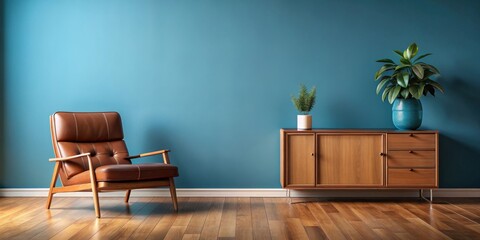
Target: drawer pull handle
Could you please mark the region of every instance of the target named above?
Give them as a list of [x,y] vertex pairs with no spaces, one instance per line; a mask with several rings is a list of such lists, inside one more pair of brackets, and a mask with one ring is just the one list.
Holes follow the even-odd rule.
[[415,170],[412,168],[410,168],[409,171],[413,172]]
[[408,135],[411,137],[415,136],[411,133]]
[[414,151],[410,150],[409,153],[414,153]]
[[381,151],[380,156],[386,156],[386,154],[382,152]]
[[314,153],[311,153],[311,156],[314,156]]

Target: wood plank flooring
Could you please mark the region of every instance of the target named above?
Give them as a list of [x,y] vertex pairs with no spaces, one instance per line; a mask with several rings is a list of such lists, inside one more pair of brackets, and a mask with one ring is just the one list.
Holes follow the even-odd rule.
[[131,198],[130,204],[125,204],[121,198],[101,198],[102,219],[95,219],[92,198],[68,198],[54,197],[51,211],[44,209],[45,198],[0,198],[0,239],[228,239],[454,239],[480,239],[480,199],[437,199],[433,205],[417,199],[359,200],[293,199],[294,202],[307,200],[316,201],[291,204],[284,198],[179,198],[179,213],[174,213],[170,198]]

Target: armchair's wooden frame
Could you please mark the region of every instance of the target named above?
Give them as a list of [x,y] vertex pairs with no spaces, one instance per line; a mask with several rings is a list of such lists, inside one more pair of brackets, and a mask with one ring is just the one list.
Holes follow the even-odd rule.
[[[93,192],[93,197],[96,216],[97,218],[101,217],[98,194],[97,192],[117,190],[127,190],[124,200],[127,204],[128,203],[132,189],[149,188],[153,187],[166,186],[170,187],[170,192],[175,212],[178,211],[178,206],[177,201],[176,190],[173,177],[167,178],[161,180],[134,182],[97,182],[95,173],[90,156],[90,153],[85,153],[61,158],[50,158],[49,162],[55,162],[55,164],[47,200],[46,208],[50,209],[53,196],[56,193],[68,192],[89,191]],[[68,186],[56,187],[56,182],[58,178],[61,162],[78,158],[82,158],[87,156],[90,176],[90,183],[81,184]],[[160,150],[158,151],[150,152],[139,154],[141,155],[128,156],[127,159],[132,159],[158,155],[162,154],[164,164],[170,164],[170,162],[168,154],[169,150]]]

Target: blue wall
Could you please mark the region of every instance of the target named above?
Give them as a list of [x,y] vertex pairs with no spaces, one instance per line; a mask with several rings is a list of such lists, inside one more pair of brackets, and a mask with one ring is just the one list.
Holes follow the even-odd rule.
[[440,187],[480,187],[480,93],[480,13],[480,1],[436,0],[387,1],[381,0],[355,1],[292,1],[266,0],[228,1],[66,0],[11,0],[4,3],[4,33],[5,53],[3,57],[5,72],[2,76],[2,134],[0,162],[0,187],[48,187],[53,165],[46,160],[53,155],[49,132],[48,116],[55,111],[119,111],[123,116],[126,138],[131,154],[165,148],[172,149],[172,162],[180,167],[181,176],[177,181],[179,187],[216,187],[248,188],[279,187],[279,128],[296,126],[296,112],[289,99],[301,83],[318,86],[318,103],[312,112],[315,128],[392,128],[390,106],[375,95],[376,84],[372,78],[379,65],[374,60],[386,57],[395,57],[391,50],[404,48],[414,41],[419,44],[421,52],[434,52],[428,61],[440,69],[442,76],[439,80],[446,88],[447,94],[424,98],[424,128],[441,130]]

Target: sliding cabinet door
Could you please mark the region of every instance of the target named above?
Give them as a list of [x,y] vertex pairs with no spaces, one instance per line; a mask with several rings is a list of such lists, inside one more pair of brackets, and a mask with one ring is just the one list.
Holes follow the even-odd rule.
[[324,134],[318,133],[317,138],[317,187],[380,187],[384,185],[384,147],[383,134],[356,134],[354,133]]

